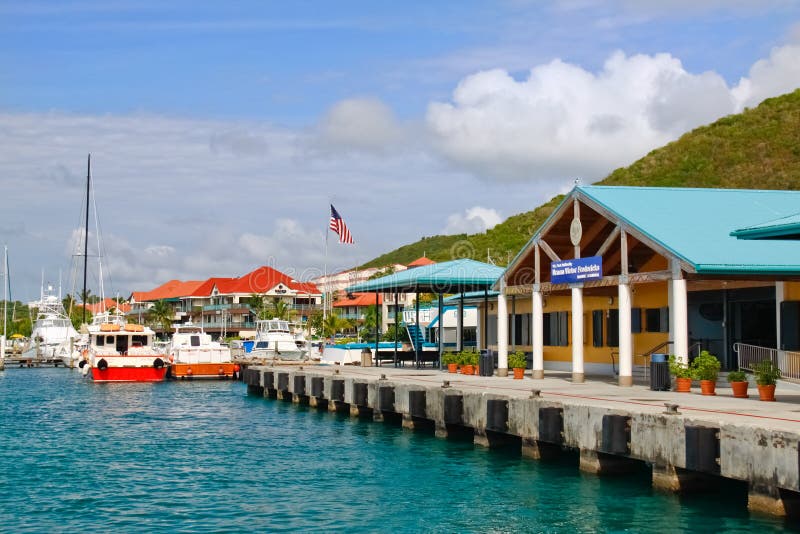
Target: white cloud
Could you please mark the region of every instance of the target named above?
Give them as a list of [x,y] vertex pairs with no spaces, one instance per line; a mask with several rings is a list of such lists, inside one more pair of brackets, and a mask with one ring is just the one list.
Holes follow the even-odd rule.
[[752,107],[757,105],[766,98],[789,92],[800,87],[800,45],[795,44],[772,49],[769,58],[759,60],[750,68],[749,77],[740,79],[739,85],[732,90],[740,109],[745,106]]
[[321,121],[319,127],[319,134],[321,145],[336,149],[349,149],[380,152],[396,149],[404,137],[403,127],[399,124],[391,109],[377,98],[353,98],[340,101],[330,108]]
[[631,163],[651,150],[672,140],[688,130],[739,110],[745,105],[755,105],[766,97],[786,92],[800,85],[800,48],[788,45],[773,51],[769,59],[754,64],[749,77],[732,89],[714,72],[688,73],[678,59],[668,54],[626,56],[620,52],[612,54],[597,74],[558,59],[533,68],[525,80],[518,81],[503,69],[481,71],[463,79],[453,92],[452,101],[430,103],[427,114],[427,125],[435,137],[438,151],[452,163],[477,175],[504,181],[550,180],[580,177],[587,181],[600,179],[614,168]]
[[466,210],[462,213],[455,213],[448,216],[446,227],[442,231],[443,234],[460,234],[465,233],[469,234],[480,233],[490,229],[500,223],[503,219],[497,210],[479,206],[475,206]]

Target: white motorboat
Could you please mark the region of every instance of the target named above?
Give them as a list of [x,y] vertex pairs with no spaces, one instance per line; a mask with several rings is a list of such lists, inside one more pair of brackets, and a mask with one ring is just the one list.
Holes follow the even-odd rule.
[[210,335],[204,332],[201,326],[187,323],[182,325],[175,325],[171,344],[168,351],[167,356],[171,366],[170,375],[174,378],[205,378],[218,379],[234,377],[239,366],[233,363],[230,348],[212,340]]
[[253,348],[246,356],[252,359],[267,359],[300,360],[307,356],[306,339],[297,340],[291,330],[288,321],[274,318],[273,319],[256,321],[256,334]]

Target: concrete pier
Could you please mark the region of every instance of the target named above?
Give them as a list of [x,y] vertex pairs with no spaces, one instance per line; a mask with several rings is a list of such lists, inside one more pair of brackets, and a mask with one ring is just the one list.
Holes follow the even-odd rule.
[[[796,412],[800,403],[800,391],[785,399],[793,401],[764,404],[756,400],[734,399],[723,391],[717,397],[652,391],[641,386],[620,388],[614,384],[590,381],[576,386],[570,374],[534,382],[507,378],[452,375],[435,370],[417,371],[389,368],[341,368],[306,366],[302,368],[248,368],[242,377],[251,394],[293,400],[376,420],[391,420],[407,429],[432,428],[437,437],[471,436],[474,444],[486,447],[509,446],[518,448],[524,457],[546,460],[566,449],[579,450],[579,469],[599,475],[620,475],[652,465],[652,487],[666,492],[709,491],[726,478],[749,484],[748,508],[754,512],[782,516],[794,516],[800,502],[800,419]],[[664,406],[679,405],[677,410]]]

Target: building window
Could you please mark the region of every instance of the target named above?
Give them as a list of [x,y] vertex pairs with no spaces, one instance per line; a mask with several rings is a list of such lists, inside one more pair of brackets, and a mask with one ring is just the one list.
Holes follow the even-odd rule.
[[603,322],[604,310],[592,310],[592,347],[603,347]]
[[619,347],[619,313],[617,309],[612,309],[607,311],[606,321],[607,343],[608,347]]
[[662,307],[660,308],[655,308],[645,309],[645,332],[669,332],[669,311],[668,307]]
[[543,314],[543,345],[548,346],[569,346],[568,328],[569,316],[567,311],[561,312],[552,312]]

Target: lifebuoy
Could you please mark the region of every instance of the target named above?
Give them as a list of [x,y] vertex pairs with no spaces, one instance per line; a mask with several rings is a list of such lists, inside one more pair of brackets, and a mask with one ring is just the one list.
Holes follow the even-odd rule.
[[106,370],[108,367],[108,362],[103,358],[101,358],[97,363],[97,368],[102,371]]
[[160,369],[164,367],[164,361],[160,358],[156,358],[153,362],[153,367],[157,369]]

